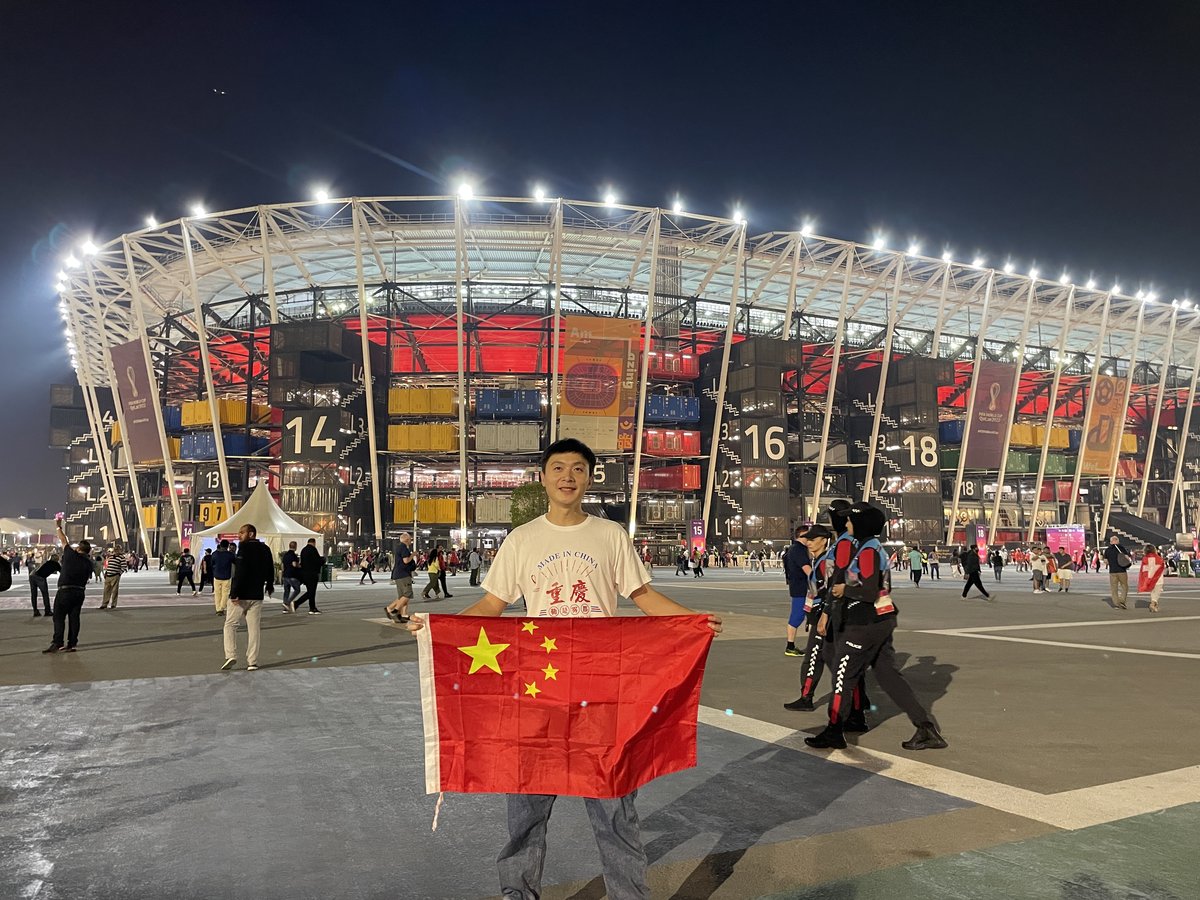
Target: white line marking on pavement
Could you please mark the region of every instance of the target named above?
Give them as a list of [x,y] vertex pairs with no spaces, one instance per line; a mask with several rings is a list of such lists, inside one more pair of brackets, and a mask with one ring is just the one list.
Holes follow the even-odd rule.
[[931,630],[922,630],[921,633],[934,634],[949,634],[964,635],[976,633],[1080,627],[1118,625],[1153,624],[1162,622],[1185,621],[1200,621],[1200,615],[1196,616],[1176,616],[1139,619],[1116,619],[1058,623],[984,626]]
[[1192,653],[1164,651],[1124,647],[1119,647],[1023,638],[1000,635],[949,631],[923,632],[919,631],[915,633],[926,633],[946,636],[1012,642],[1068,648],[1095,650],[1109,652],[1191,659],[1200,659],[1200,654]]
[[779,745],[847,766],[1068,830],[1078,829],[1200,801],[1200,765],[1061,793],[1045,794],[985,779],[900,756],[862,747],[830,752],[814,750],[803,743],[804,733],[778,725],[701,706],[698,719],[701,723],[766,742]]

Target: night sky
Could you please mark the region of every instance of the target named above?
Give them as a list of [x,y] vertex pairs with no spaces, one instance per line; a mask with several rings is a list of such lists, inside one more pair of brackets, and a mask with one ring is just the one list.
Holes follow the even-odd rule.
[[43,1],[5,4],[0,23],[3,207],[0,223],[0,417],[7,425],[0,447],[0,515],[22,514],[31,506],[62,508],[61,452],[47,450],[49,383],[71,378],[52,286],[61,256],[90,234],[99,242],[140,227],[147,215],[173,219],[198,200],[213,210],[307,198],[316,183],[338,196],[449,192],[469,173],[479,193],[529,194],[536,180],[555,196],[598,199],[610,184],[627,203],[670,206],[679,193],[688,209],[726,215],[741,205],[752,230],[793,229],[810,216],[821,234],[864,241],[883,229],[895,248],[919,237],[926,251],[1039,267],[1043,274],[1155,289],[1165,299],[1200,294],[1196,252],[1200,83],[1200,7],[1186,2],[679,4],[655,3],[350,3],[83,4]]

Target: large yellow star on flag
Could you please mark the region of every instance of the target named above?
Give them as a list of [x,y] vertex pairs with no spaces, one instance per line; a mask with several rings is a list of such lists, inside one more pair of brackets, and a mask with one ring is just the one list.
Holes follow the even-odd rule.
[[557,649],[556,644],[556,639],[547,637],[543,641],[541,645],[546,651],[547,653]]
[[560,670],[556,668],[551,664],[548,664],[547,667],[542,670],[544,675],[547,680],[557,680],[556,676]]
[[498,655],[509,647],[509,644],[494,644],[489,641],[485,629],[481,627],[476,645],[459,647],[457,649],[469,656],[472,660],[468,674],[473,674],[482,668],[487,668],[497,673],[503,674],[498,662]]
[[531,621],[526,621],[522,626],[522,630],[532,635],[535,630],[539,627]]
[[536,682],[525,685],[525,694],[536,698],[537,694],[543,692],[537,687]]

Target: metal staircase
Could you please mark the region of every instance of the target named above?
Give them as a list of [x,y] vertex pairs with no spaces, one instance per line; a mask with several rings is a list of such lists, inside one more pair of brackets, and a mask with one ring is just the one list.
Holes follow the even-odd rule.
[[363,478],[354,484],[353,488],[350,491],[341,501],[338,506],[338,514],[343,514],[350,505],[371,483],[371,476],[370,472],[365,472]]

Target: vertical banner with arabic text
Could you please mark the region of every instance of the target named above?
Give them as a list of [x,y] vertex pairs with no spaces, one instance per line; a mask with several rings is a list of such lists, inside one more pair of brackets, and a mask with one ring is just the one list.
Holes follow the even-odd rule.
[[1014,366],[994,361],[981,361],[975,385],[973,406],[971,419],[967,424],[968,434],[964,465],[968,468],[998,469],[1010,426],[1010,408],[1017,371]]
[[147,371],[143,349],[140,341],[137,340],[111,347],[110,354],[116,377],[116,387],[123,414],[125,430],[122,437],[126,444],[129,459],[136,464],[162,462],[162,444],[159,437],[158,421],[151,399],[149,375]]
[[1081,473],[1086,476],[1108,475],[1119,448],[1118,436],[1126,410],[1125,394],[1126,380],[1111,376],[1102,375],[1097,378],[1095,391],[1090,400],[1080,456]]
[[626,319],[607,319],[589,316],[564,316],[563,321],[566,332],[563,357],[563,382],[559,410],[559,436],[578,438],[596,451],[632,451],[636,416],[638,365],[638,348],[641,336],[641,321]]

